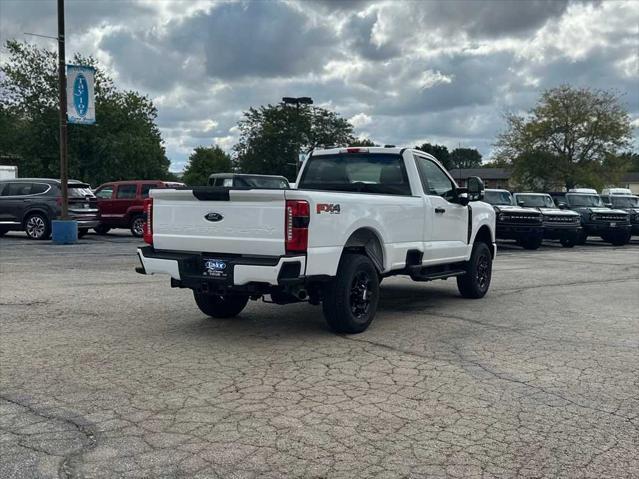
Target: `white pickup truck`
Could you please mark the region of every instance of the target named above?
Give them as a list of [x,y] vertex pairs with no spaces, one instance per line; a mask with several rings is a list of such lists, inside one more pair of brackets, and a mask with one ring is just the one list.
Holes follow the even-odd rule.
[[152,190],[145,206],[147,218],[144,237],[149,246],[137,249],[141,265],[136,270],[143,274],[165,273],[171,276],[171,286],[190,288],[201,311],[212,317],[233,317],[241,312],[249,300],[266,296],[275,304],[303,301],[321,305],[330,328],[339,333],[357,333],[365,330],[374,318],[378,304],[380,280],[400,273],[420,282],[455,277],[461,296],[481,299],[489,288],[495,253],[495,214],[492,206],[482,202],[483,184],[479,178],[469,178],[468,188],[461,188],[434,157],[418,150],[393,148],[344,148],[315,151],[306,159],[297,179],[296,188],[287,190],[209,187]]

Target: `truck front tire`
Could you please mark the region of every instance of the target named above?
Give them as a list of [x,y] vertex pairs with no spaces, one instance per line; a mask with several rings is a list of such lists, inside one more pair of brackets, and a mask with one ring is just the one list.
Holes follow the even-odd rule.
[[216,318],[229,318],[237,316],[243,310],[247,304],[249,299],[249,295],[220,295],[201,293],[194,290],[194,297],[197,305],[202,312],[207,315]]
[[379,282],[378,273],[372,262],[367,256],[354,254],[344,254],[341,258],[336,277],[326,287],[322,305],[325,318],[330,328],[337,333],[353,334],[362,332],[368,328],[376,313],[379,297]]
[[467,265],[467,273],[457,277],[457,284],[459,292],[463,297],[475,299],[482,298],[487,292],[490,285],[492,274],[492,256],[489,247],[484,242],[479,242],[474,245],[470,260]]

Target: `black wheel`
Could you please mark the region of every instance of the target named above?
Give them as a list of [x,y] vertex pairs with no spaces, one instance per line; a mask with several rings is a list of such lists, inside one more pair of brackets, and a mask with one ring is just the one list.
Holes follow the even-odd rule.
[[631,238],[631,234],[628,230],[628,232],[620,232],[615,234],[611,236],[609,242],[611,242],[613,246],[621,246],[625,245],[629,243]]
[[88,233],[89,229],[87,228],[79,228],[78,231],[78,238],[82,238],[83,237]]
[[492,274],[492,258],[490,248],[484,243],[479,242],[474,245],[470,260],[467,265],[467,273],[457,277],[457,284],[459,292],[463,297],[476,299],[481,298],[487,293],[490,285]]
[[375,316],[379,297],[379,284],[378,273],[370,259],[366,256],[353,254],[344,254],[341,259],[335,279],[327,284],[322,305],[324,316],[330,328],[337,333],[360,333],[367,329]]
[[24,222],[24,229],[28,237],[29,238],[35,240],[45,240],[50,238],[51,232],[51,225],[49,219],[42,213],[33,213],[28,215]]
[[577,237],[576,242],[577,245],[583,245],[586,243],[588,236],[586,232],[582,230],[583,231],[580,231]]
[[560,241],[562,247],[567,248],[573,248],[575,245],[575,241],[573,238],[567,237],[565,238],[561,238]]
[[136,215],[131,219],[130,226],[131,233],[136,237],[142,237],[143,235],[144,219],[142,215]]
[[534,237],[530,238],[526,238],[526,239],[522,241],[521,246],[525,249],[530,250],[534,250],[538,249],[541,245],[543,240],[541,237]]
[[94,228],[94,231],[99,235],[105,235],[109,232],[111,228],[103,224],[99,224],[98,226]]
[[223,296],[219,295],[201,293],[194,291],[194,297],[197,305],[202,312],[207,315],[216,318],[229,318],[237,316],[243,310],[247,304],[249,299],[249,295],[227,295]]

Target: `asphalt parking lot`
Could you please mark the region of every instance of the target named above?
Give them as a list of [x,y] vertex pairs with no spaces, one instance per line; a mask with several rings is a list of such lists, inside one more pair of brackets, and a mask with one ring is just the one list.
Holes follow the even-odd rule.
[[619,249],[594,241],[568,251],[552,244],[534,252],[503,245],[496,261],[491,292],[481,301],[459,298],[454,280],[418,284],[399,277],[384,280],[379,314],[368,331],[357,336],[336,336],[327,330],[319,308],[304,304],[277,306],[253,301],[238,319],[209,320],[196,308],[189,290],[170,289],[166,277],[136,275],[135,241],[124,232],[101,237],[89,235],[74,247],[29,241],[21,234],[8,234],[0,243],[0,477],[91,478],[124,477],[297,477],[301,478],[382,477],[639,477],[639,240]]

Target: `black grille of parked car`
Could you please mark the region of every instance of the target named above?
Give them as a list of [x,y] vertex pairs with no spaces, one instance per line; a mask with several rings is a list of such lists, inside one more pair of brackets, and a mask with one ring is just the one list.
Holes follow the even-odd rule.
[[544,221],[554,223],[574,223],[579,222],[580,218],[578,215],[544,215]]
[[526,224],[538,224],[542,222],[542,215],[527,214],[501,213],[498,218],[501,221],[505,223]]
[[628,220],[628,216],[627,215],[615,214],[611,214],[603,213],[605,214],[598,213],[600,214],[595,214],[591,215],[591,219],[594,221],[619,221],[623,222]]

